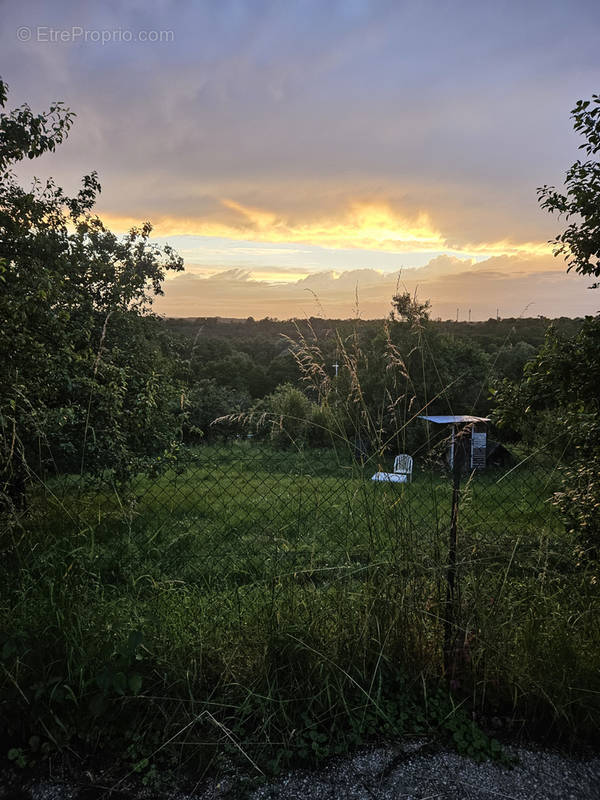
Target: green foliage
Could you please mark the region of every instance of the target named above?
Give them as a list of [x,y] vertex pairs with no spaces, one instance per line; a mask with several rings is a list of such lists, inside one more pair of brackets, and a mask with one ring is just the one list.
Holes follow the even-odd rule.
[[8,750],[7,756],[8,760],[14,762],[16,766],[22,769],[26,768],[28,765],[28,763],[25,752],[22,748],[12,748]]
[[598,453],[600,449],[600,397],[598,393],[600,382],[600,316],[586,318],[580,331],[574,336],[561,336],[552,326],[548,330],[544,344],[537,355],[526,364],[522,380],[516,383],[506,380],[497,387],[495,418],[500,426],[516,431],[531,448],[547,448],[558,457],[569,456],[569,466],[563,469],[563,486],[553,499],[563,515],[567,528],[577,544],[578,557],[597,558],[600,551],[600,521],[598,517],[600,486],[598,479]]
[[236,435],[243,428],[234,422],[221,421],[217,425],[213,425],[214,421],[229,415],[238,415],[246,412],[251,406],[251,397],[244,391],[221,385],[214,379],[202,379],[192,383],[185,395],[185,407],[186,411],[183,426],[184,439],[187,443],[213,439],[225,435]]
[[[538,196],[541,207],[552,213],[556,212],[569,223],[565,230],[554,239],[555,255],[563,254],[567,258],[568,267],[583,275],[600,276],[600,161],[590,159],[583,161],[578,159],[566,173],[564,195],[552,186],[543,186],[538,189]],[[585,142],[579,146],[590,156],[600,153],[600,96],[593,94],[591,100],[579,100],[571,113],[574,123],[574,129],[585,137]],[[600,286],[595,282],[593,288]]]
[[[51,180],[25,189],[18,185],[9,166],[24,157],[34,157],[57,146],[68,133],[73,114],[56,103],[48,114],[36,116],[26,107],[0,115],[0,128],[4,134],[0,154],[0,374],[0,493],[14,502],[23,502],[24,488],[34,472],[37,476],[57,468],[100,472],[109,468],[116,476],[128,473],[137,457],[169,448],[177,435],[179,425],[173,412],[178,395],[168,340],[157,321],[146,313],[168,270],[182,270],[182,260],[168,247],[160,249],[149,242],[151,227],[147,222],[119,240],[91,213],[100,188],[95,172],[84,177],[78,194],[70,198]],[[3,104],[6,99],[6,86],[0,83]]]
[[[600,432],[596,429],[593,436],[595,443],[593,451],[583,448],[585,454],[577,459],[564,470],[563,487],[554,497],[554,502],[560,510],[569,533],[573,535],[577,542],[576,554],[579,564],[600,560],[600,457],[598,453],[598,442],[600,442]],[[594,580],[599,579],[596,574]]]
[[267,428],[271,441],[282,447],[297,446],[305,444],[318,447],[330,445],[335,428],[333,412],[326,405],[314,403],[299,389],[289,384],[282,384],[272,393],[255,406],[254,413],[260,419],[260,426]]
[[[26,157],[32,159],[55,149],[56,145],[61,143],[67,135],[75,115],[61,103],[53,103],[48,112],[34,115],[27,103],[9,113],[0,115],[0,175],[12,164]],[[0,78],[0,109],[5,106],[9,87]]]
[[137,630],[129,633],[127,641],[117,647],[109,662],[105,664],[95,677],[95,682],[102,693],[91,698],[91,706],[95,713],[100,713],[104,707],[106,698],[112,693],[122,697],[127,693],[138,695],[143,685],[142,677],[135,667],[137,662],[142,660],[143,656],[140,650],[143,640],[143,634]]
[[439,688],[427,697],[427,716],[432,726],[437,726],[440,734],[461,754],[479,762],[491,759],[508,764],[509,760],[498,740],[487,735],[468,713],[463,703],[457,703],[452,695]]
[[[214,380],[221,387],[248,394],[253,398],[260,398],[270,393],[281,383],[298,381],[298,372],[287,342],[275,330],[271,336],[254,332],[255,322],[242,322],[244,330],[240,331],[240,324],[212,326],[203,321],[168,320],[167,325],[180,339],[182,356],[188,361],[187,379],[191,387],[198,381]],[[192,338],[191,351],[184,346],[187,338]]]
[[392,307],[393,305],[392,317],[408,323],[413,326],[420,325],[427,322],[429,318],[429,311],[431,304],[428,299],[422,304],[417,300],[416,293],[413,297],[407,291],[397,294],[392,297]]
[[261,365],[256,363],[250,355],[244,352],[235,351],[230,347],[230,353],[225,347],[223,352],[217,352],[211,360],[200,360],[202,347],[197,344],[194,349],[194,356],[191,367],[196,376],[205,380],[212,380],[218,385],[241,392],[247,392],[253,397],[259,397],[264,394],[268,386],[265,370]]
[[598,723],[598,584],[573,567],[569,544],[550,503],[549,471],[536,472],[531,463],[499,482],[497,474],[481,475],[462,490],[458,562],[462,573],[458,626],[462,633],[452,698],[443,690],[441,645],[446,554],[440,544],[450,515],[451,486],[442,474],[417,468],[410,486],[372,486],[370,463],[362,470],[344,450],[282,449],[237,439],[226,447],[203,444],[190,453],[187,471],[168,470],[151,479],[144,474],[116,493],[65,478],[35,492],[23,527],[4,532],[1,539],[0,688],[2,737],[32,760],[29,738],[36,735],[51,747],[105,748],[124,757],[152,785],[180,763],[181,753],[203,768],[221,751],[240,764],[249,756],[264,770],[276,771],[302,758],[309,764],[383,737],[393,739],[408,733],[444,739],[474,758],[498,757],[497,747],[474,722],[472,714],[527,719],[557,733],[592,737]]
[[587,443],[591,453],[595,444],[594,421],[600,412],[597,388],[600,383],[600,316],[586,318],[579,332],[573,336],[563,336],[552,326],[548,329],[544,343],[538,354],[526,363],[522,379],[517,384],[507,380],[497,386],[495,397],[497,406],[495,414],[498,424],[516,429],[532,445],[535,441],[548,442],[558,432],[569,435],[574,445]]
[[523,375],[525,366],[530,360],[534,358],[537,352],[537,348],[533,345],[525,341],[521,340],[514,343],[505,343],[496,353],[490,354],[490,359],[494,377],[502,379],[506,378],[510,381],[519,381]]
[[[217,318],[167,319],[167,326],[176,339],[179,359],[187,365],[178,375],[186,385],[188,423],[184,423],[188,442],[198,435],[196,428],[209,437],[240,430],[231,424],[208,427],[215,417],[238,416],[249,407],[243,396],[253,397],[255,409],[265,408],[263,403],[257,403],[286,383],[300,390],[315,406],[312,424],[307,425],[301,439],[317,446],[329,446],[332,434],[361,442],[373,453],[379,447],[414,452],[426,447],[425,429],[407,423],[425,406],[430,413],[469,412],[486,416],[491,408],[489,390],[491,383],[505,377],[519,381],[524,366],[543,342],[549,319],[496,319],[470,324],[425,319],[420,323],[351,320],[241,320],[224,322]],[[553,323],[560,334],[573,335],[581,328],[582,321],[562,318]],[[192,420],[197,410],[201,415],[206,401],[207,414],[201,422]],[[405,302],[426,306],[410,296]],[[333,364],[339,364],[336,378]]]

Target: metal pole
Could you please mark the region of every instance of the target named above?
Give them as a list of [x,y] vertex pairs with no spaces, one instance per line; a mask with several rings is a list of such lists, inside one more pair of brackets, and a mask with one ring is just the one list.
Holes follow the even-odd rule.
[[453,430],[453,489],[448,548],[448,560],[444,630],[444,668],[447,679],[451,676],[454,664],[453,654],[455,641],[457,578],[456,570],[457,550],[457,529],[460,493],[460,485],[462,468],[464,460],[464,449],[462,437],[455,438]]

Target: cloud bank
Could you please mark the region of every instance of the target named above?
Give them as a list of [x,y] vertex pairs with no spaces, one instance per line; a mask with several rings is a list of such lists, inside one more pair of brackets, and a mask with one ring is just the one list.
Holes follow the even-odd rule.
[[195,274],[183,274],[168,280],[165,285],[165,295],[156,299],[155,311],[168,316],[278,317],[283,318],[314,316],[346,318],[359,314],[363,318],[381,318],[389,314],[391,297],[398,291],[416,292],[421,299],[431,299],[433,318],[452,319],[467,319],[482,320],[494,317],[544,316],[551,317],[592,315],[600,311],[600,292],[587,289],[590,281],[573,274],[566,274],[562,263],[549,257],[533,256],[525,259],[507,256],[493,257],[476,263],[448,256],[438,256],[423,267],[386,273],[367,268],[340,272],[322,271],[296,279],[292,271],[284,271],[287,280],[267,280],[244,269],[227,270],[205,277]]
[[[166,234],[191,233],[268,241],[306,241],[326,246],[520,254],[543,243],[556,232],[556,222],[536,207],[535,188],[543,183],[558,183],[578,151],[568,114],[576,99],[598,90],[598,33],[600,6],[592,0],[441,3],[437,0],[344,0],[273,3],[266,0],[223,0],[217,3],[115,1],[85,5],[74,0],[32,1],[25,4],[4,4],[0,41],[14,104],[26,100],[39,109],[55,98],[64,99],[79,115],[69,139],[56,153],[23,167],[25,173],[50,171],[70,188],[82,174],[97,168],[104,186],[99,210],[118,221],[150,219]],[[39,42],[34,33],[39,25],[64,30],[76,25],[93,30],[172,30],[173,40],[164,44],[132,43]],[[19,41],[15,31],[25,25],[34,32],[30,41]]]

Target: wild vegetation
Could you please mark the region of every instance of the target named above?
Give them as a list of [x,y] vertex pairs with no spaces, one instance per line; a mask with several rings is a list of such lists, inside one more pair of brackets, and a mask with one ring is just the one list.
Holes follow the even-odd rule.
[[[470,325],[430,320],[428,304],[399,291],[388,320],[160,320],[149,309],[167,271],[183,268],[175,252],[153,247],[148,223],[119,240],[92,213],[100,184],[92,173],[77,196],[69,198],[52,182],[23,189],[9,170],[12,163],[53,149],[67,134],[73,114],[58,103],[48,113],[35,116],[28,106],[0,115],[0,455],[0,585],[0,742],[14,763],[25,768],[67,748],[84,755],[112,747],[126,771],[139,772],[150,785],[175,768],[197,770],[233,757],[256,774],[296,761],[318,760],[375,737],[431,732],[475,757],[502,755],[491,730],[549,736],[564,743],[595,740],[600,720],[598,533],[598,320],[494,320]],[[510,463],[453,478],[444,463],[448,435],[417,420],[424,412],[492,415],[496,436],[509,446]],[[412,483],[376,486],[369,478],[401,451],[416,456]],[[447,650],[449,562],[453,571],[451,658]],[[449,554],[448,531],[453,523],[458,535],[455,553]],[[0,82],[0,104],[6,105],[6,85]]]
[[[194,384],[203,382],[204,393],[210,397],[210,387],[218,387],[223,401],[223,390],[230,394],[232,407],[250,408],[255,399],[265,397],[282,384],[302,385],[299,366],[294,356],[294,344],[301,339],[318,345],[328,375],[335,376],[334,363],[340,363],[343,348],[351,341],[358,342],[366,361],[375,363],[385,358],[385,339],[383,320],[340,320],[315,317],[284,321],[269,319],[226,320],[200,317],[165,320],[165,326],[177,341],[181,357],[189,361],[188,373]],[[440,365],[447,364],[447,371],[467,372],[476,394],[464,398],[464,406],[486,414],[493,404],[486,387],[498,379],[519,380],[525,364],[542,344],[549,325],[562,334],[572,337],[581,329],[583,319],[562,318],[554,320],[539,317],[496,319],[471,323],[429,320],[427,325],[428,347],[434,350]],[[405,353],[413,349],[415,337],[409,325],[396,324],[388,327],[393,343]],[[436,407],[445,409],[462,401],[461,386],[449,387],[442,401],[436,401]],[[371,376],[379,382],[372,388],[374,403],[385,376],[381,374]],[[431,363],[425,367],[427,382],[435,380],[435,369]]]

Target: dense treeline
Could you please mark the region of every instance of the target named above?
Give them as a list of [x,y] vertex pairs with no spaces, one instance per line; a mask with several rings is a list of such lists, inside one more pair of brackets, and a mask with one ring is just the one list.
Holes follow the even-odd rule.
[[[271,319],[224,320],[219,318],[167,319],[164,324],[176,341],[181,360],[186,361],[188,425],[209,438],[230,429],[210,425],[215,418],[256,408],[285,414],[284,387],[302,392],[306,401],[292,393],[289,400],[304,416],[317,413],[317,407],[330,413],[340,410],[340,398],[353,397],[352,382],[360,386],[363,417],[370,419],[369,429],[378,421],[388,438],[418,412],[488,414],[492,410],[494,387],[504,380],[519,381],[526,363],[535,356],[549,328],[566,337],[578,334],[584,320],[564,318],[491,319],[485,322],[459,323],[430,320],[425,316],[419,325],[397,316],[386,320],[346,320],[315,318],[282,321]],[[368,430],[345,408],[344,434],[372,438],[373,430]],[[322,436],[308,436],[321,444]],[[311,412],[307,401],[315,405]]]
[[[251,317],[241,319],[217,317],[166,318],[167,327],[174,332],[193,338],[201,334],[208,337],[239,342],[239,347],[247,352],[252,351],[257,341],[277,341],[282,335],[293,337],[298,330],[306,335],[312,330],[320,340],[329,337],[338,329],[347,334],[357,327],[372,335],[380,328],[382,320],[327,319],[320,317],[300,318],[288,320],[280,320],[268,317],[258,321]],[[491,318],[486,321],[470,322],[436,319],[431,321],[431,326],[447,334],[475,339],[486,349],[498,348],[506,343],[524,341],[536,347],[542,345],[549,323],[566,335],[573,335],[581,328],[582,318],[562,317],[555,319],[539,316],[526,318]]]
[[[179,339],[182,354],[186,351],[185,339],[193,341],[187,347],[191,355],[195,377],[214,379],[222,385],[248,392],[249,397],[263,397],[281,383],[297,382],[300,378],[291,343],[302,337],[318,343],[332,376],[335,371],[334,365],[340,357],[340,343],[357,334],[365,352],[375,343],[383,330],[384,320],[349,320],[316,318],[287,320],[265,319],[257,321],[252,318],[231,320],[214,317],[167,318],[164,325]],[[520,377],[524,365],[540,347],[550,326],[561,335],[574,336],[581,328],[584,319],[563,317],[554,320],[544,317],[531,318],[511,318],[470,323],[430,320],[427,327],[436,340],[451,350],[467,349],[486,364],[481,380],[490,375],[515,380]],[[484,398],[490,399],[485,391]]]

